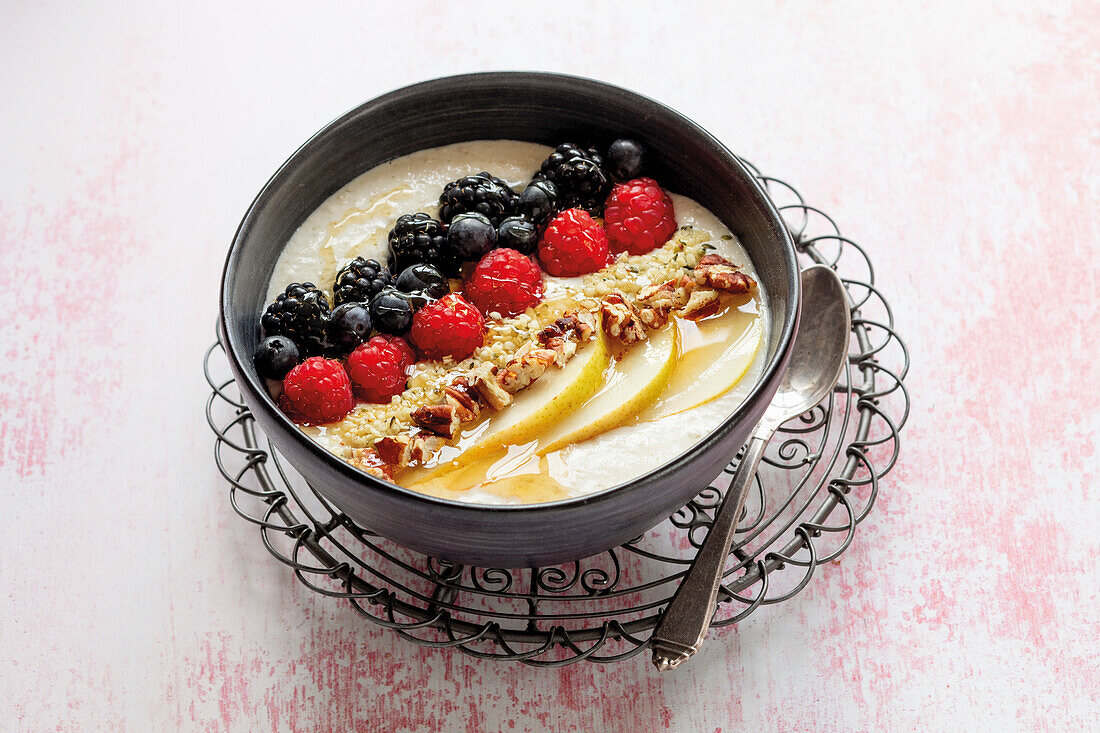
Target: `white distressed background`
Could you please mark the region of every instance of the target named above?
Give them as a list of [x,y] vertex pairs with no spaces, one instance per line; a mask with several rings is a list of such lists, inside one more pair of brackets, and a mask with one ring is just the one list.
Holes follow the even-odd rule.
[[[1097,306],[1100,8],[1096,2],[758,3],[254,3],[49,3],[8,0],[0,8],[0,486],[0,728],[14,730],[671,729],[684,730],[1082,730],[1096,727],[1100,682],[1100,501],[1097,497]],[[389,89],[429,77],[485,69],[544,69],[593,76],[639,90],[681,110],[768,171],[789,179],[870,251],[913,356],[914,415],[879,504],[840,563],[824,569],[802,595],[716,637],[683,671],[658,678],[643,657],[615,666],[535,670],[420,649],[361,622],[346,605],[313,596],[266,554],[255,531],[232,515],[212,462],[199,359],[213,337],[217,284],[225,250],[243,210],[272,171],[308,135],[344,110]]]

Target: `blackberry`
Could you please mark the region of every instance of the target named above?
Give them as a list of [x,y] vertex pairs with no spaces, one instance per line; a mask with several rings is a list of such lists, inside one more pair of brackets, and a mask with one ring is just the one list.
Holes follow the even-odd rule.
[[517,195],[503,180],[483,171],[474,175],[465,176],[446,185],[440,197],[440,217],[443,222],[450,223],[455,216],[464,213],[479,213],[489,218],[494,227],[499,225],[500,221],[514,212],[516,203]]
[[261,319],[261,325],[266,336],[282,335],[294,342],[303,356],[321,355],[326,347],[326,333],[330,313],[328,301],[324,293],[313,284],[308,283],[291,283],[266,310]]
[[445,274],[456,275],[461,262],[450,254],[445,246],[446,232],[444,225],[427,214],[421,213],[401,215],[388,236],[390,250],[388,262],[390,272],[399,273],[409,266],[418,263],[426,263],[432,265]]
[[559,209],[580,208],[596,215],[600,214],[611,186],[611,177],[604,165],[603,159],[594,148],[583,148],[570,143],[562,143],[543,163],[535,178],[548,180],[556,186],[559,197],[557,204]]
[[344,303],[357,302],[367,302],[385,287],[392,283],[391,272],[374,260],[366,260],[361,257],[357,257],[340,269],[336,277],[333,288],[334,298],[333,305],[338,306]]

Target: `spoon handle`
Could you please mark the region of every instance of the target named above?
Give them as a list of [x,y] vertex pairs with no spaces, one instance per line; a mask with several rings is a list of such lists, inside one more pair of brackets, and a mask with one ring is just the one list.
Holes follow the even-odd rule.
[[737,524],[750,486],[772,431],[759,429],[746,445],[743,457],[705,540],[694,561],[666,609],[651,638],[654,665],[661,671],[673,669],[699,650],[716,609],[717,596]]

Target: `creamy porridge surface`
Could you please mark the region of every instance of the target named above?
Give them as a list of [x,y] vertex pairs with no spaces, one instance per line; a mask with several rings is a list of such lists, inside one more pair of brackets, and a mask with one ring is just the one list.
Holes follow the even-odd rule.
[[[421,211],[437,216],[439,194],[445,184],[465,175],[488,170],[520,191],[552,149],[541,145],[514,141],[474,141],[421,151],[387,162],[360,175],[324,201],[290,238],[275,267],[268,288],[268,303],[290,282],[313,282],[327,291],[341,266],[358,256],[386,263],[387,235],[399,215]],[[570,496],[581,496],[627,481],[680,455],[721,423],[745,398],[757,381],[766,360],[767,332],[760,332],[760,345],[741,380],[721,396],[685,411],[655,420],[621,426],[550,455],[554,476]],[[689,198],[671,194],[679,227],[688,226],[701,233],[714,251],[737,265],[759,282],[752,262],[728,229],[709,211]],[[303,428],[310,436],[339,455],[344,447],[335,431],[324,428]],[[463,492],[460,500],[491,504],[519,502],[476,487]],[[766,294],[758,292],[753,304],[759,315],[758,328],[766,328]],[[576,283],[580,278],[569,280],[547,276],[548,298],[556,283]]]

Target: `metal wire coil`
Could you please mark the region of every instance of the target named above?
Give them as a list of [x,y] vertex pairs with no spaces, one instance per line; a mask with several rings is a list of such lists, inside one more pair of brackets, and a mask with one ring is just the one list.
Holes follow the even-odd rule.
[[[619,548],[565,565],[530,569],[471,568],[419,555],[358,527],[304,482],[279,456],[268,440],[260,435],[230,376],[221,343],[207,350],[203,368],[212,392],[206,404],[207,420],[215,435],[215,462],[229,484],[231,504],[239,516],[258,526],[264,546],[307,587],[323,595],[347,599],[361,616],[423,646],[455,648],[474,657],[516,660],[535,666],[560,666],[583,660],[606,663],[629,658],[648,648],[649,635],[702,543],[738,461],[736,456],[718,479],[662,524]],[[852,542],[858,525],[873,508],[882,478],[896,463],[910,402],[904,382],[909,366],[908,350],[896,332],[890,306],[877,287],[873,267],[863,248],[845,237],[828,214],[806,204],[795,188],[747,164],[766,188],[789,225],[802,258],[835,268],[845,284],[852,304],[852,338],[847,371],[828,400],[779,429],[759,469],[727,565],[713,628],[736,624],[761,607],[789,599],[808,585],[816,567],[839,557]]]

